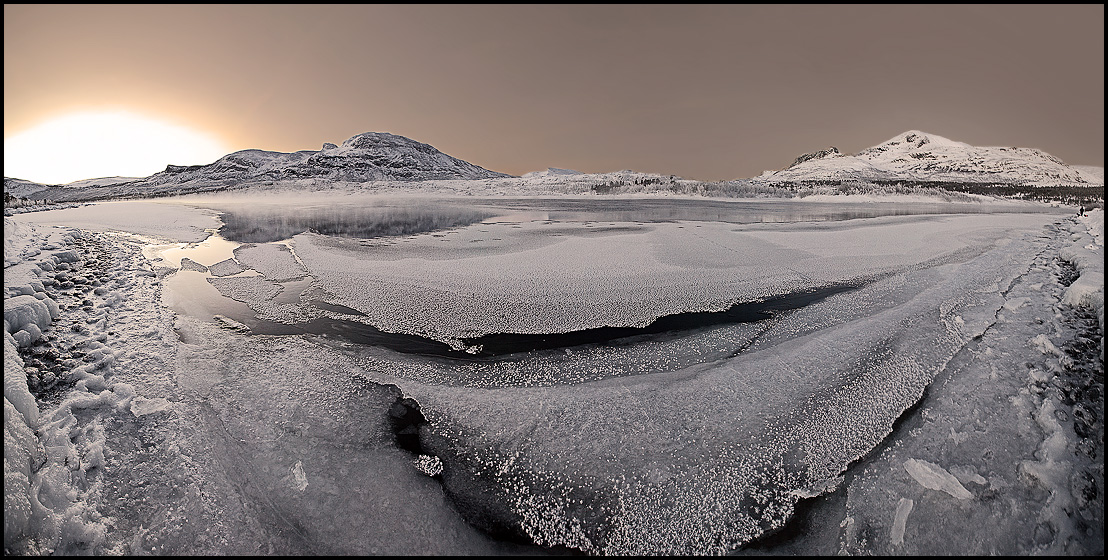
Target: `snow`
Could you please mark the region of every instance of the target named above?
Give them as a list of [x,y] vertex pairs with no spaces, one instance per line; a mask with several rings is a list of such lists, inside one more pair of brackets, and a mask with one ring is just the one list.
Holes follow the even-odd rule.
[[[1079,272],[1079,277],[1066,290],[1062,299],[1063,303],[1070,306],[1088,308],[1097,314],[1102,334],[1104,327],[1104,209],[1097,208],[1078,218],[1075,225],[1068,230],[1072,233],[1071,244],[1060,252],[1061,258],[1072,263]],[[1104,354],[1103,337],[1101,343],[1101,355],[1102,361]]]
[[[219,223],[212,212],[180,205],[161,202],[133,201],[95,203],[82,207],[39,212],[35,219],[47,219],[53,225],[73,227],[98,232],[110,231],[125,232],[153,238],[195,242],[204,240],[208,235],[204,229],[217,227]],[[89,206],[96,208],[94,213],[95,219],[90,220]]]
[[141,177],[133,177],[113,176],[111,177],[107,177],[81,180],[68,183],[64,186],[68,188],[77,188],[97,186],[104,186],[141,180]]
[[1104,166],[1094,166],[1072,165],[1072,167],[1082,173],[1090,183],[1104,185]]
[[[833,535],[828,542],[799,535],[794,545],[800,553],[1097,554],[1103,551],[1102,421],[1089,420],[1097,402],[1080,382],[1079,329],[1066,321],[1076,309],[1098,314],[1103,334],[1103,212],[1077,219],[1058,209],[1035,213],[905,216],[795,223],[502,221],[379,240],[371,244],[308,233],[285,244],[204,240],[215,214],[168,202],[105,204],[5,218],[5,551],[26,554],[518,554],[550,551],[502,542],[479,529],[514,530],[535,543],[605,554],[696,554],[729,552],[787,523],[802,496],[814,501],[810,535]],[[323,337],[250,335],[245,324],[197,305],[197,316],[167,308],[175,283],[188,279],[264,311],[313,299],[354,308],[379,327],[446,340],[506,331],[548,333],[610,325],[641,325],[667,313],[708,309],[836,282],[858,282],[862,287],[756,324],[721,326],[677,337],[480,362],[413,356]],[[422,450],[414,455],[397,447],[386,413],[400,397],[415,398],[428,422],[419,427]],[[13,334],[33,325],[41,335],[22,349]],[[1068,261],[1079,276],[1067,287],[1056,280]],[[129,226],[124,204],[147,213]],[[219,277],[232,262],[244,271]]]
[[526,179],[532,179],[554,175],[580,175],[584,173],[577,171],[568,169],[554,168],[552,167],[545,170],[527,173],[521,176]]
[[38,422],[38,410],[34,399],[27,387],[27,379],[23,371],[23,362],[18,353],[16,341],[9,333],[5,332],[4,391],[6,406],[10,406],[22,416],[20,421],[27,426],[35,426]]

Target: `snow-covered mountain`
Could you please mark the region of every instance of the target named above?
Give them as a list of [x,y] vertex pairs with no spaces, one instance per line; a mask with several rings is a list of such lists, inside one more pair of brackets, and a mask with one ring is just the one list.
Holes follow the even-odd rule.
[[17,196],[63,201],[101,199],[114,197],[177,194],[207,190],[242,187],[257,184],[311,180],[359,183],[382,181],[471,180],[513,177],[507,174],[492,171],[445,154],[431,146],[402,136],[385,133],[368,132],[354,136],[339,145],[325,143],[320,151],[300,151],[288,153],[252,149],[231,153],[210,164],[185,166],[168,165],[165,170],[145,178],[110,178],[79,181],[65,185],[43,185],[19,179],[5,178],[5,191]]
[[1086,186],[1103,185],[1103,178],[1084,168],[1066,165],[1062,160],[1036,149],[1013,147],[977,147],[932,134],[912,130],[853,155],[842,154],[834,147],[798,157],[790,167],[774,172],[767,172],[756,179],[762,183],[841,182],[845,181],[884,182],[897,181],[927,183],[978,183],[1036,187],[1059,186]]
[[153,185],[172,184],[241,182],[251,180],[327,179],[336,181],[359,182],[383,180],[417,181],[426,180],[475,179],[510,177],[506,174],[491,171],[445,154],[429,145],[393,134],[369,132],[357,135],[338,145],[326,142],[320,151],[302,151],[287,153],[256,150],[245,150],[226,155],[212,164],[200,166],[168,166],[166,170],[146,178],[144,182]]
[[526,173],[521,176],[524,178],[539,178],[551,176],[564,176],[583,175],[584,173],[579,171],[567,169],[555,168],[551,167],[546,170]]

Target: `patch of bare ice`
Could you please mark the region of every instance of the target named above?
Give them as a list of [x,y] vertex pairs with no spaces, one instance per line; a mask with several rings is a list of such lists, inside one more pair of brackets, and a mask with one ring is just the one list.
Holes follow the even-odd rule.
[[938,465],[930,462],[911,458],[904,462],[904,469],[920,484],[927,488],[944,492],[958,499],[968,500],[973,498],[973,494],[962,485],[955,476]]

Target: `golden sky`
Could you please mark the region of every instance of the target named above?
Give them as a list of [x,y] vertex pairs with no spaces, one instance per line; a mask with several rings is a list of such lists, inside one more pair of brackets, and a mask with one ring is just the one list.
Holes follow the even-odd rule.
[[[710,180],[750,177],[789,165],[797,155],[833,145],[850,154],[913,128],[975,145],[1036,147],[1075,165],[1104,165],[1104,5],[897,6],[621,5],[176,5],[4,5],[4,122],[6,139],[52,117],[80,111],[125,110],[215,136],[232,151],[251,148],[279,151],[313,150],[363,132],[390,132],[408,137],[485,168],[517,175],[556,166],[593,173],[629,169]],[[208,163],[204,161],[163,161],[156,165]]]

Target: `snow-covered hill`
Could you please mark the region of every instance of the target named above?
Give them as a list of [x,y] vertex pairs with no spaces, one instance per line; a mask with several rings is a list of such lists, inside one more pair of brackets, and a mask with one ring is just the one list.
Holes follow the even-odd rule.
[[48,186],[38,183],[21,179],[5,177],[3,189],[5,194],[17,198],[34,198],[34,195],[48,188]]
[[1102,172],[1099,176],[1088,168],[1067,165],[1059,159],[1037,149],[1013,147],[977,147],[932,134],[912,130],[853,155],[842,154],[834,147],[798,157],[793,164],[782,170],[763,174],[756,181],[768,183],[838,182],[847,181],[882,182],[895,181],[937,183],[981,183],[1036,187],[1059,186],[1091,186],[1104,184]]
[[325,143],[320,151],[301,151],[290,153],[250,150],[239,151],[223,157],[211,164],[202,166],[168,166],[166,170],[144,180],[150,185],[201,183],[221,183],[254,180],[323,179],[352,182],[384,180],[418,181],[425,180],[478,179],[505,177],[509,175],[488,170],[445,154],[429,145],[393,134],[369,132],[357,135],[338,145]]
[[513,177],[507,174],[491,171],[443,153],[429,145],[393,134],[368,132],[354,136],[339,145],[325,143],[320,151],[276,152],[252,149],[231,153],[210,164],[186,166],[168,165],[165,170],[145,178],[114,178],[80,181],[66,185],[43,185],[16,179],[5,179],[5,192],[12,192],[14,196],[35,196],[57,201],[90,200],[110,198],[178,194],[218,189],[309,180],[352,183],[387,181],[406,182],[436,180],[473,180]]

